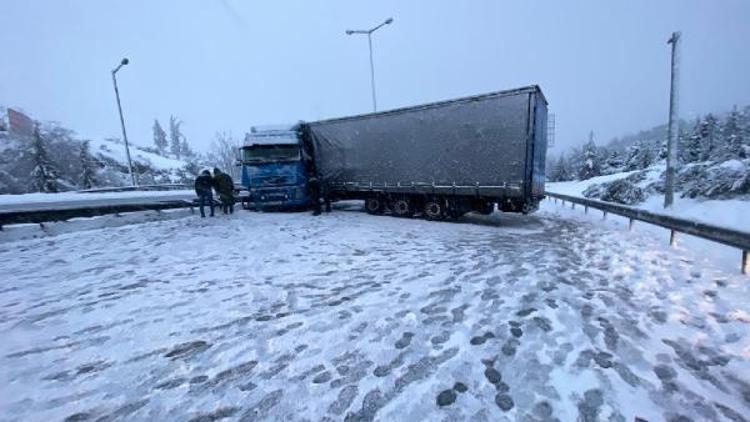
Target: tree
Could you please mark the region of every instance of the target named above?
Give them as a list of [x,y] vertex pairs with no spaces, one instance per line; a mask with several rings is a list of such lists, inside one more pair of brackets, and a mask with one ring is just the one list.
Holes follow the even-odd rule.
[[606,158],[602,167],[602,174],[612,174],[616,173],[621,172],[624,165],[624,160],[621,154],[617,151],[613,150]]
[[182,135],[180,128],[182,122],[178,120],[175,116],[170,116],[170,146],[172,154],[178,159],[181,159]]
[[628,153],[625,165],[625,171],[641,170],[646,168],[653,164],[654,159],[654,155],[650,147],[645,142],[638,140],[628,148]]
[[169,143],[168,142],[166,133],[159,123],[158,119],[155,119],[153,127],[153,136],[154,144],[157,149],[161,155],[164,155],[167,149]]
[[716,117],[709,113],[703,120],[700,125],[699,134],[701,138],[702,160],[706,161],[715,158],[716,143],[719,137],[719,126]]
[[83,140],[81,144],[79,156],[81,169],[80,184],[83,189],[89,189],[96,185],[95,170],[92,166],[90,153],[89,142],[88,140]]
[[180,152],[182,157],[186,159],[188,159],[193,158],[194,154],[188,143],[186,138],[183,135],[180,148]]
[[58,174],[56,170],[48,158],[44,142],[40,133],[38,124],[34,132],[34,137],[32,146],[32,150],[34,167],[31,173],[32,181],[32,186],[35,192],[40,192],[51,193],[59,191]]
[[595,144],[593,130],[589,134],[589,138],[586,144],[584,144],[582,151],[582,158],[580,167],[578,169],[578,176],[580,180],[586,180],[601,175],[601,169],[600,158]]
[[555,182],[567,181],[571,179],[567,161],[564,154],[561,153],[553,167],[550,176],[550,181]]
[[697,119],[690,134],[686,136],[684,144],[680,150],[680,154],[684,163],[691,163],[700,161],[702,159],[703,155],[701,132],[701,123],[700,119]]
[[236,179],[240,178],[239,169],[236,164],[239,157],[239,153],[240,143],[238,139],[234,138],[232,134],[227,132],[216,132],[214,140],[211,145],[211,149],[208,155],[208,160],[211,165],[218,167],[229,174]]
[[736,105],[731,113],[730,112],[722,128],[722,132],[724,144],[722,150],[722,154],[725,159],[741,158],[745,158],[744,141],[744,131],[741,126],[742,122],[742,116],[738,111]]

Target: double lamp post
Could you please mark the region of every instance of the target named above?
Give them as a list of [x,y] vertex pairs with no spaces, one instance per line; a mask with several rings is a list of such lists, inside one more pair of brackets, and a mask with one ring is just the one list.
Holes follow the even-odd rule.
[[377,111],[376,91],[375,87],[374,64],[373,60],[372,39],[372,34],[377,30],[384,26],[392,23],[394,18],[388,18],[388,19],[376,26],[370,29],[366,30],[347,30],[345,31],[347,35],[352,35],[356,34],[367,35],[369,48],[370,67],[371,73],[371,85],[372,95],[373,111]]

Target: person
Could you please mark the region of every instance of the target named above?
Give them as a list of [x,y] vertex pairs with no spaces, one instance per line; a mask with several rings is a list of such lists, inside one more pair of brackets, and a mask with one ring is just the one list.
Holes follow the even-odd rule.
[[205,219],[205,213],[204,208],[207,204],[210,208],[210,216],[214,218],[214,206],[212,189],[214,182],[209,171],[204,169],[195,181],[195,191],[198,197],[201,217]]
[[219,196],[221,203],[223,214],[233,214],[234,204],[235,200],[234,195],[234,184],[233,180],[229,174],[222,172],[219,168],[214,168],[213,172],[214,178],[215,188]]
[[309,195],[312,202],[313,208],[313,215],[317,216],[321,214],[320,193],[320,183],[318,178],[314,174],[309,178],[308,183]]

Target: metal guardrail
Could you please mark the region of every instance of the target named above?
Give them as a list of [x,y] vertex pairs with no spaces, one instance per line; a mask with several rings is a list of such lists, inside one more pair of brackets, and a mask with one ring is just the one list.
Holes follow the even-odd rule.
[[192,189],[192,187],[185,184],[156,184],[152,185],[125,186],[117,187],[103,187],[76,191],[79,193],[101,193],[118,192],[141,191],[157,191],[180,190],[185,190]]
[[609,213],[629,218],[629,228],[632,228],[634,221],[640,221],[655,225],[670,230],[670,245],[674,245],[676,232],[687,234],[740,249],[742,251],[741,272],[747,275],[750,256],[750,233],[718,226],[652,212],[623,205],[602,201],[548,192],[544,193],[556,202],[559,198],[563,203],[570,202],[574,208],[575,204],[583,205],[586,213],[590,207],[604,212],[604,218]]
[[85,217],[89,217],[127,212],[173,209],[190,207],[192,209],[195,205],[194,201],[185,200],[168,200],[166,201],[154,201],[143,203],[137,203],[110,205],[89,205],[71,208],[56,209],[27,210],[4,212],[0,213],[0,231],[4,225],[16,224],[41,223],[56,221],[64,221],[72,218]]

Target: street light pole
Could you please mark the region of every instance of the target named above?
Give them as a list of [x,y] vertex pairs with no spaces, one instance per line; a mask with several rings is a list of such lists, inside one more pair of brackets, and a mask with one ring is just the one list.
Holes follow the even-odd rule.
[[133,170],[129,146],[121,104],[117,82],[116,78],[116,74],[122,66],[126,65],[130,62],[127,58],[123,58],[121,62],[112,72],[112,77],[120,119],[122,132],[125,145],[128,164],[129,174],[130,172],[132,186],[137,186],[137,182],[136,177]]
[[393,18],[388,18],[388,19],[376,26],[368,30],[346,30],[346,35],[361,34],[367,35],[368,39],[369,53],[371,73],[371,85],[372,95],[373,111],[377,111],[376,91],[375,84],[375,76],[373,55],[372,38],[372,33],[379,29],[385,25],[389,25],[393,22]]
[[679,60],[680,32],[673,32],[671,38],[667,41],[671,46],[671,75],[670,98],[668,133],[667,156],[667,163],[665,183],[665,193],[664,208],[671,208],[674,196],[674,187],[677,159],[677,142],[679,131],[679,114],[678,110],[679,102],[679,73],[680,67]]

